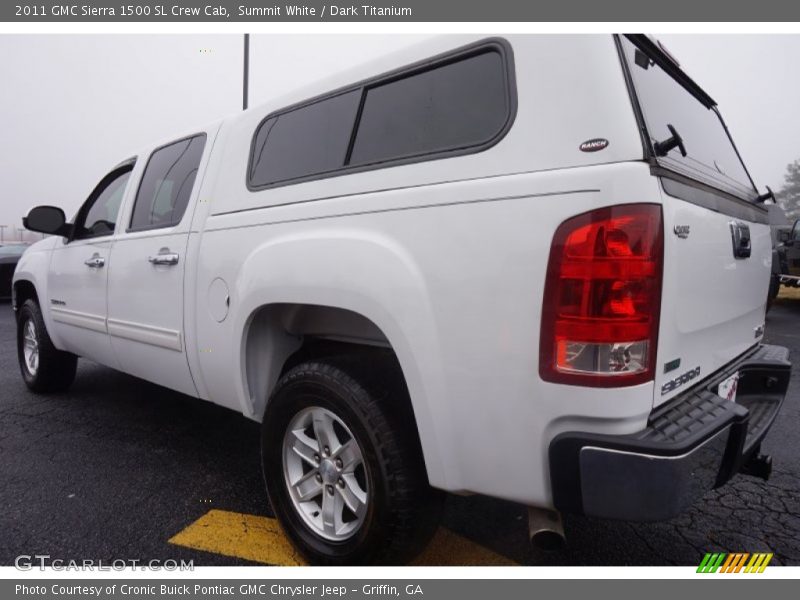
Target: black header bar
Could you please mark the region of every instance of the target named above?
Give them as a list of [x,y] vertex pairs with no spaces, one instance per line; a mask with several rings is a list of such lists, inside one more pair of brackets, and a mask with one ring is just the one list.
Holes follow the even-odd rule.
[[800,21],[800,3],[783,0],[761,0],[754,2],[739,0],[663,0],[659,2],[644,2],[635,0],[364,0],[333,2],[326,0],[298,0],[292,3],[273,0],[220,0],[213,2],[190,0],[94,0],[86,2],[76,2],[45,0],[4,0],[0,5],[0,21],[9,22],[342,22],[772,22]]

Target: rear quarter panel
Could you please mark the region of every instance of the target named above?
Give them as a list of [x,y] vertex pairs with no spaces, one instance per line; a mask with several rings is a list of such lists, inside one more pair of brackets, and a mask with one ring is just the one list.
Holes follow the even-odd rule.
[[[657,194],[654,181],[644,164],[624,164],[576,170],[568,175],[556,172],[495,178],[326,201],[323,217],[318,206],[286,207],[210,217],[202,234],[197,282],[197,337],[201,377],[209,398],[258,419],[257,402],[245,385],[242,339],[252,310],[269,303],[298,302],[346,308],[367,317],[384,332],[397,354],[411,394],[431,483],[449,490],[483,493],[532,504],[550,503],[546,448],[554,435],[573,428],[626,434],[643,427],[652,406],[653,383],[616,390],[600,390],[547,384],[538,378],[538,350],[543,284],[553,230],[566,218],[622,198],[643,198],[647,190]],[[231,289],[231,314],[222,324],[210,319],[205,292],[215,277],[224,277]],[[380,202],[382,210],[363,213],[363,207]]]

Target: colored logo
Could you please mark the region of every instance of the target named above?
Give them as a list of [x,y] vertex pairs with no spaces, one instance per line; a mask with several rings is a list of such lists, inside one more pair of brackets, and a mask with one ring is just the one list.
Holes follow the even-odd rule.
[[766,568],[773,557],[773,553],[706,553],[697,570],[698,573],[737,573],[741,572],[746,573],[763,573]]

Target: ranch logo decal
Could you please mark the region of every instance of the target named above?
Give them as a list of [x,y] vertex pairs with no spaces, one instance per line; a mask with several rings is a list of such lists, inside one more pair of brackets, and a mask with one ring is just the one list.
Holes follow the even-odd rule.
[[586,141],[582,143],[579,147],[580,151],[585,152],[595,152],[600,151],[608,147],[609,143],[608,139],[600,138],[595,138]]
[[746,553],[706,553],[703,559],[697,569],[696,573],[763,573],[773,557],[773,553],[756,553],[752,554]]

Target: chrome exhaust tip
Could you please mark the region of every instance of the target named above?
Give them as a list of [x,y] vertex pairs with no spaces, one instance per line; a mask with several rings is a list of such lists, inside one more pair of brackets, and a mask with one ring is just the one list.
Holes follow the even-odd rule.
[[561,550],[567,545],[560,512],[534,507],[529,507],[528,511],[529,521],[529,538],[531,543],[537,548],[541,550],[551,552]]

